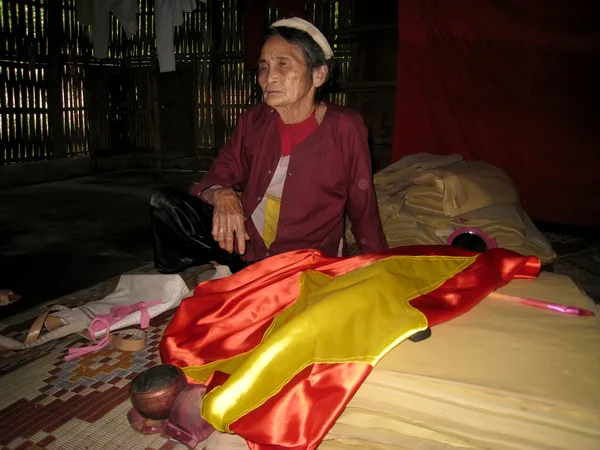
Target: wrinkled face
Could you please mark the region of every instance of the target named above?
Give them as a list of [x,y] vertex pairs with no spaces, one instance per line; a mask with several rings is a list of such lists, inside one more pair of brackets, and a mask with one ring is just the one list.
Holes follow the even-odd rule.
[[311,81],[309,77],[307,65],[299,48],[295,45],[291,44],[279,35],[275,35],[268,39],[262,49],[259,64],[259,83],[263,91],[264,102],[271,107],[281,107],[292,106],[308,96],[314,100],[318,79]]

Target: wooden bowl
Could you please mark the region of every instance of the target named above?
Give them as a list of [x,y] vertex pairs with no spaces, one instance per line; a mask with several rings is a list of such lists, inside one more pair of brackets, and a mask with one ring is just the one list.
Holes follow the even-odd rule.
[[171,407],[182,390],[188,385],[187,380],[183,372],[178,367],[171,365],[165,364],[153,367],[137,375],[131,382],[129,391],[130,395],[130,399],[135,410],[139,412],[141,416],[148,419],[159,420],[168,419]]

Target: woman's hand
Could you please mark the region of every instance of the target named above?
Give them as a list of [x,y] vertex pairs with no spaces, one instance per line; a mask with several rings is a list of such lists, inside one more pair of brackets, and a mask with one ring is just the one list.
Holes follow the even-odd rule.
[[214,206],[212,236],[218,242],[220,247],[230,253],[234,252],[234,239],[237,239],[237,247],[240,254],[244,254],[246,249],[246,240],[250,239],[245,228],[245,220],[243,208],[239,197],[233,189],[212,189],[210,201]]

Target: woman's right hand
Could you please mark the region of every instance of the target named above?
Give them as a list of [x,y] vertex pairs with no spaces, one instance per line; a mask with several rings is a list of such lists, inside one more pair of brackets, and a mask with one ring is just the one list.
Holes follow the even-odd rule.
[[237,246],[239,254],[244,254],[246,250],[246,240],[250,239],[246,231],[244,213],[240,198],[233,189],[224,188],[215,189],[210,193],[212,197],[210,203],[214,205],[212,236],[218,242],[220,247],[230,253],[234,252],[234,239],[237,240]]

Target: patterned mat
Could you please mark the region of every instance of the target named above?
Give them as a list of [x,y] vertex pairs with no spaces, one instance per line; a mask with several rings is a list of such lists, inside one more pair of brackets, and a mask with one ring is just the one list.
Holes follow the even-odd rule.
[[[130,429],[126,413],[131,407],[128,395],[129,382],[140,372],[159,363],[158,344],[174,310],[152,319],[147,332],[147,346],[142,350],[131,353],[116,351],[109,347],[68,362],[63,359],[69,347],[89,345],[80,336],[70,336],[27,351],[0,353],[0,385],[3,394],[0,398],[0,446],[6,450],[45,449],[68,450],[94,449],[111,450],[166,450],[187,448],[163,436],[144,436]],[[51,303],[73,307],[102,298],[114,291],[119,277],[101,283]],[[32,321],[47,308],[47,304],[0,322],[1,334],[23,341]],[[191,269],[181,274],[190,288],[211,277],[214,272],[205,266]],[[156,273],[150,265],[131,273]]]
[[[129,383],[140,372],[159,363],[158,345],[165,328],[174,313],[171,311],[151,320],[151,325],[147,330],[148,345],[143,350],[132,353],[118,352],[109,347],[69,362],[63,361],[69,347],[88,345],[80,336],[72,336],[25,351],[0,353],[0,386],[3,394],[0,398],[0,447],[9,450],[39,449],[74,450],[88,449],[117,450],[150,450],[187,449],[164,436],[143,436],[133,431],[129,426],[126,415],[131,406],[128,396]],[[558,254],[558,260],[550,270],[568,275],[584,288],[596,301],[600,303],[600,249],[597,241],[563,234],[545,233]],[[117,277],[105,282],[9,318],[0,323],[0,334],[23,341],[33,321],[52,303],[72,307],[103,298],[114,291],[118,281]],[[206,267],[191,269],[181,274],[190,288],[211,277],[213,272]],[[156,273],[150,264],[131,273]]]

